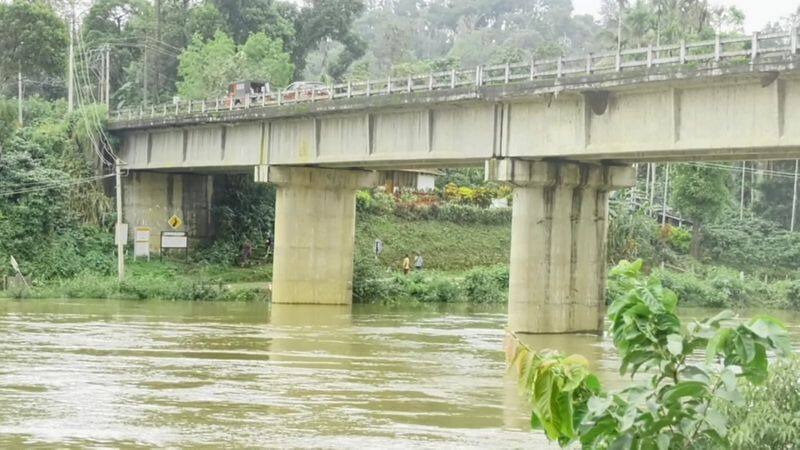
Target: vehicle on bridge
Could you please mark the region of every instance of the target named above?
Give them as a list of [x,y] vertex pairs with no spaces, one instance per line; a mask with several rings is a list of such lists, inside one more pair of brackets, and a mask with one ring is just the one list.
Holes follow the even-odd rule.
[[270,95],[271,91],[270,84],[264,81],[254,81],[238,81],[230,84],[224,106],[231,107],[243,106],[255,103],[263,98]]

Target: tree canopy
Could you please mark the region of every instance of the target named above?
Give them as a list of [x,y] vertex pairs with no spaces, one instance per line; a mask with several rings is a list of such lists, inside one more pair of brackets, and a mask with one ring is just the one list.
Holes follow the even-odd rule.
[[265,80],[276,86],[284,86],[290,82],[294,68],[287,53],[283,51],[281,42],[262,33],[251,34],[245,44],[238,48],[233,39],[221,31],[217,31],[211,40],[205,41],[197,34],[187,49],[180,55],[178,73],[181,79],[178,83],[178,93],[181,97],[200,99],[224,95],[229,84],[233,81],[242,79]]
[[0,3],[0,64],[0,80],[3,84],[12,78],[16,78],[18,71],[27,76],[52,75],[61,75],[65,67],[65,59],[68,40],[67,28],[51,8],[39,1],[14,0],[10,3]]

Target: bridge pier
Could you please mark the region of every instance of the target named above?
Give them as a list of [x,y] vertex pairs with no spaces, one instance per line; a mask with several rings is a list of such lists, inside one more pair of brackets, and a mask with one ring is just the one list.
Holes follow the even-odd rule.
[[489,161],[487,173],[493,180],[510,183],[513,187],[513,209],[508,314],[508,330],[517,333],[563,333],[600,332],[603,326],[608,204],[608,191],[632,185],[635,177],[630,167],[593,165],[562,162],[538,162],[506,159]]
[[355,170],[341,170],[299,167],[274,167],[256,169],[256,181],[266,181],[277,185],[275,212],[275,245],[272,298],[272,303],[317,304],[351,304],[355,229],[355,194],[358,189],[373,185],[378,181],[375,173]]

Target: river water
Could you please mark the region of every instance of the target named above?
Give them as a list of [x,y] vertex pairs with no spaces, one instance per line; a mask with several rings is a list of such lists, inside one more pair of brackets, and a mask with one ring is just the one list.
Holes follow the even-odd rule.
[[[546,443],[540,434],[529,431],[529,412],[506,368],[502,347],[505,306],[436,305],[427,307],[357,305],[351,308],[204,302],[45,300],[26,301],[0,300],[0,447],[217,447],[542,448]],[[596,336],[559,336],[535,339],[536,345],[585,354],[606,384],[621,386],[614,349],[608,341]],[[800,314],[781,313],[780,317],[790,325],[795,344],[800,330]]]

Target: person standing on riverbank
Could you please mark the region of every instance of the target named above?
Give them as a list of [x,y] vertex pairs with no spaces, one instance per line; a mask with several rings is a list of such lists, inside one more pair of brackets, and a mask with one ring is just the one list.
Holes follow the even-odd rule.
[[423,270],[424,262],[423,258],[419,252],[417,252],[415,257],[414,266],[416,271],[419,271]]
[[410,271],[411,266],[410,259],[408,254],[406,254],[402,262],[402,268],[405,275],[407,275]]

